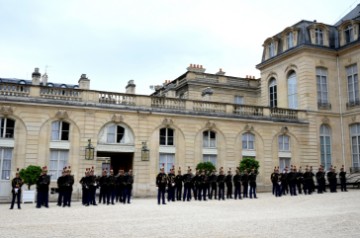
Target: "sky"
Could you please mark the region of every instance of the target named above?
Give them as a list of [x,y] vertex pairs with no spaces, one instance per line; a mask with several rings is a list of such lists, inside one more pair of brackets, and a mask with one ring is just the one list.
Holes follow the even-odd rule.
[[255,67],[261,60],[264,41],[301,20],[310,20],[332,25],[357,5],[360,0],[304,0],[300,1],[288,0],[118,0],[63,0],[59,1],[37,0],[0,0],[0,78],[31,79],[31,74],[36,66],[42,74],[47,72],[49,82],[71,84],[77,84],[81,74],[86,74],[90,81],[90,89],[124,93],[128,80],[134,80],[136,87],[136,94],[150,95],[152,91],[150,85],[160,85],[167,80],[172,80],[186,72],[186,68],[191,64],[203,65],[207,73],[217,73],[221,67],[229,76],[243,77],[250,75],[260,78],[260,73]]

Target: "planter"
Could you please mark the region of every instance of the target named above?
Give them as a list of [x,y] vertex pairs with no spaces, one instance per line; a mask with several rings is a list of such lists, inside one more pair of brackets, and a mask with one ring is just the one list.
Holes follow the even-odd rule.
[[35,199],[36,191],[34,190],[23,190],[22,193],[22,203],[28,202],[35,203]]

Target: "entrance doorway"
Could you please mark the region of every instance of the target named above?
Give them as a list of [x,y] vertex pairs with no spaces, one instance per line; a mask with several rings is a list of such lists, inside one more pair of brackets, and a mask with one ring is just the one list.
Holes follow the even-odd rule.
[[133,168],[133,159],[134,153],[122,152],[104,152],[100,151],[102,152],[97,152],[97,157],[109,157],[110,159],[110,168],[112,168],[114,172],[114,175],[116,175],[120,169],[124,170],[126,172]]

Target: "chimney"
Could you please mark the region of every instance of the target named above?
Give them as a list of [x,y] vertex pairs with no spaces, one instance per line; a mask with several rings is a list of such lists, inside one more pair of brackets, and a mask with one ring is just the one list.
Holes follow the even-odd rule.
[[126,93],[129,94],[135,94],[135,90],[136,86],[134,83],[134,80],[129,80],[127,85],[126,88]]
[[216,75],[225,75],[225,72],[221,70],[223,69],[221,67],[218,72],[217,71]]
[[78,79],[79,89],[83,89],[88,90],[90,89],[90,81],[87,77],[86,74],[82,74],[79,80]]
[[187,70],[191,72],[195,72],[204,73],[206,69],[205,68],[204,69],[202,65],[190,64],[189,68],[188,66],[187,69]]
[[35,68],[33,73],[32,74],[32,84],[35,85],[40,85],[40,81],[41,75],[39,72],[39,68]]
[[48,82],[48,75],[45,73],[42,77],[42,85],[46,86]]

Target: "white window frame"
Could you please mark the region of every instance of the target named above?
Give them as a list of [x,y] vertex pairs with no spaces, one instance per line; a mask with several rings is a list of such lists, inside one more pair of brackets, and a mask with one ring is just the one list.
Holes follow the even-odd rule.
[[326,171],[329,169],[332,163],[332,159],[331,142],[331,130],[329,126],[325,125],[321,125],[320,130],[320,153],[321,163],[324,167]]
[[[53,141],[69,141],[70,135],[70,123],[69,123],[65,121],[60,120],[52,122],[51,127],[52,128],[51,139]],[[69,129],[66,132],[66,130],[62,128],[64,128],[65,124],[67,124]],[[64,134],[64,133],[68,132],[67,133],[67,139],[63,138]]]
[[169,153],[160,153],[159,156],[159,169],[163,167],[164,167],[165,174],[166,172],[167,174],[174,165],[175,167],[175,154]]
[[[175,144],[175,140],[174,142],[175,136],[175,130],[171,128],[167,127],[163,128],[162,127],[159,131],[159,144],[162,146],[174,146]],[[161,134],[162,130],[165,130],[165,134],[163,137]],[[162,141],[163,139],[165,143],[162,143]],[[172,137],[171,135],[168,135],[172,133]]]
[[317,66],[316,71],[317,89],[317,93],[318,103],[323,104],[327,104],[328,102],[328,91],[327,74],[327,70],[326,68],[318,67]]
[[203,148],[215,148],[217,147],[216,143],[217,145],[216,138],[216,132],[209,130],[203,132]]
[[352,25],[348,25],[344,30],[345,42],[348,43],[353,42],[354,40],[354,30]]
[[294,37],[294,36],[293,32],[288,32],[287,37],[286,35],[287,41],[287,49],[289,49],[293,47],[294,47],[294,41],[293,43]]
[[284,135],[279,135],[278,138],[278,143],[279,151],[286,152],[290,152],[291,147],[290,146],[290,136],[283,134]]
[[245,132],[247,133],[242,134],[242,149],[245,150],[255,150],[255,135],[249,132]]
[[0,147],[0,180],[2,181],[6,181],[10,180],[11,174],[11,168],[13,156],[13,148],[4,147]]
[[275,55],[275,46],[274,42],[270,42],[268,46],[269,52],[269,58],[276,56]]
[[58,179],[62,174],[62,169],[68,165],[69,157],[69,150],[62,150],[56,149],[52,149],[50,150],[49,167],[49,175],[51,175],[51,180],[54,181]]
[[[9,139],[13,139],[14,137],[15,131],[15,120],[10,119],[5,117],[1,117],[0,120],[0,138]],[[10,121],[12,121],[14,126],[14,127],[9,127],[8,125]]]
[[318,45],[322,45],[324,44],[323,35],[324,37],[323,30],[319,28],[318,28],[316,28],[315,31],[315,44]]
[[289,74],[288,79],[288,107],[291,109],[297,109],[298,107],[298,102],[297,85],[297,77],[295,72],[293,72]]
[[[126,128],[120,125],[114,124],[112,124],[107,127],[106,141],[107,143],[116,144],[124,144],[125,142],[125,140]],[[119,128],[122,128],[123,130],[123,131],[121,139],[118,137],[122,134],[119,132]]]
[[285,157],[280,157],[279,160],[279,169],[280,171],[278,172],[282,173],[287,166],[289,168],[291,164],[291,158]]
[[359,101],[359,90],[358,73],[357,64],[354,64],[347,67],[346,66],[347,77],[348,95],[348,99],[350,104],[358,103]]
[[357,123],[350,126],[350,137],[352,161],[352,166],[356,168],[359,168],[360,166],[360,123]]
[[276,108],[277,106],[277,82],[275,78],[272,78],[269,83],[269,106],[272,108]]

